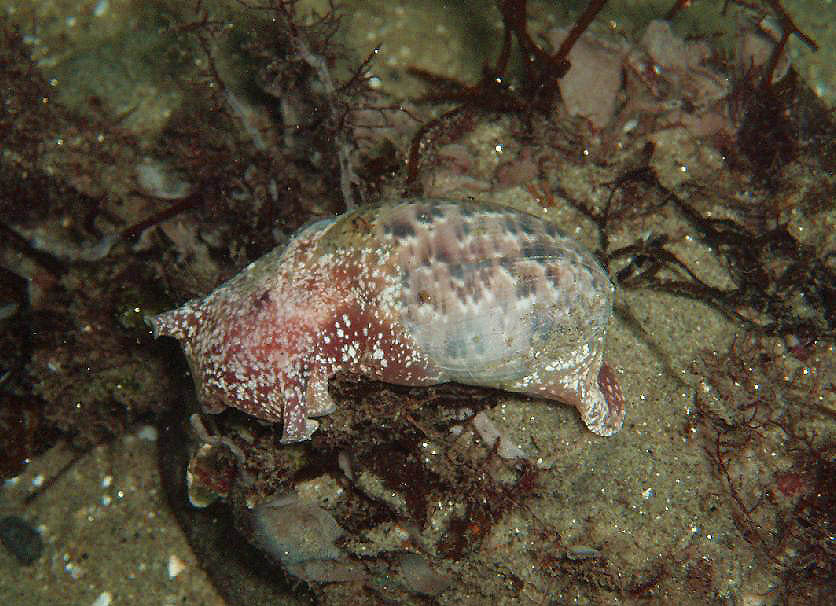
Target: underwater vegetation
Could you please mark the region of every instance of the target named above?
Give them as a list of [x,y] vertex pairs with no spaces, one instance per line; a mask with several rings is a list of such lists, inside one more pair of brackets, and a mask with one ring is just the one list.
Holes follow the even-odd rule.
[[[833,170],[835,162],[833,113],[789,64],[787,46],[818,47],[777,0],[698,3],[735,24],[733,39],[722,44],[712,30],[684,35],[679,27],[694,7],[684,0],[628,29],[616,26],[604,0],[585,2],[570,18],[526,0],[486,2],[499,26],[482,52],[482,75],[474,80],[412,61],[386,68],[387,46],[348,47],[349,7],[327,2],[319,12],[296,0],[144,3],[136,14],[160,36],[153,54],[183,94],[158,123],[145,119],[140,103],[123,112],[95,93],[70,104],[26,40],[25,19],[0,18],[0,328],[0,470],[7,479],[59,441],[82,453],[145,422],[164,427],[159,462],[172,506],[190,538],[219,527],[249,550],[238,560],[194,538],[194,551],[233,604],[236,583],[275,586],[317,604],[482,604],[488,595],[498,604],[622,603],[663,604],[825,604],[834,589],[834,309]],[[457,385],[422,387],[395,386],[337,374],[328,391],[337,408],[304,443],[282,444],[282,429],[230,409],[214,416],[201,409],[177,344],[153,339],[143,319],[205,294],[315,220],[409,197],[483,200],[535,214],[582,239],[608,273],[617,290],[608,358],[625,391],[628,418],[618,437],[596,441],[565,408],[485,388]],[[670,474],[681,468],[700,475],[688,488],[671,487],[664,508],[676,521],[651,533],[652,481],[643,471],[648,460]],[[716,318],[715,335],[669,338],[685,354],[680,358],[663,333],[697,321],[687,314]],[[655,398],[649,385],[656,372],[674,386]],[[422,89],[420,95],[398,95],[400,79]],[[670,309],[678,322],[660,321]]]

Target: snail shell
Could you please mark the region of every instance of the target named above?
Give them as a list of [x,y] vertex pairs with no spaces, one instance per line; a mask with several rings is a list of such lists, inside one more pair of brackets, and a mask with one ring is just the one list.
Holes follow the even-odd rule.
[[328,380],[340,371],[402,385],[432,385],[451,381],[533,395],[575,405],[590,431],[606,437],[622,428],[624,400],[611,368],[602,360],[615,287],[593,255],[550,223],[520,211],[482,203],[426,199],[415,199],[356,209],[337,218],[319,221],[299,231],[284,250],[273,250],[205,297],[150,319],[155,336],[174,336],[182,342],[203,405],[212,412],[231,405],[257,417],[283,423],[283,441],[307,440],[318,425],[312,418],[333,412],[335,406],[328,393]]

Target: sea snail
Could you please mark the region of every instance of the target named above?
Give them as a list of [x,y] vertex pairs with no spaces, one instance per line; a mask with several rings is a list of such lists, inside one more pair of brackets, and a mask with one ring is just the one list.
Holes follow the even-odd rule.
[[173,336],[182,342],[202,404],[212,413],[231,406],[263,419],[283,424],[283,442],[307,440],[319,425],[313,418],[335,411],[327,381],[338,372],[347,372],[395,384],[417,386],[451,382],[496,388],[560,401],[576,407],[589,430],[605,437],[621,429],[624,415],[624,397],[612,371],[602,358],[615,287],[593,255],[550,223],[520,211],[477,202],[415,199],[355,209],[341,216],[316,222],[300,230],[286,247],[268,253],[209,294],[149,320],[155,336]]

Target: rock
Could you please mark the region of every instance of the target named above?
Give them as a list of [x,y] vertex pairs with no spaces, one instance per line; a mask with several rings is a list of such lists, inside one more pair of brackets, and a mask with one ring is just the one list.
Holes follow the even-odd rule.
[[7,516],[0,520],[0,541],[4,546],[21,564],[26,565],[34,563],[40,556],[43,550],[43,542],[40,534],[28,521],[16,516]]

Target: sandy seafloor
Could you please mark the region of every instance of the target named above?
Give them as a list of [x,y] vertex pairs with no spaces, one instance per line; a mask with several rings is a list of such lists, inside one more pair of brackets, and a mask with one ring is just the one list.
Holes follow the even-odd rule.
[[[607,357],[616,369],[628,402],[626,424],[618,435],[604,440],[585,431],[574,410],[510,397],[490,415],[521,444],[536,434],[540,462],[549,468],[549,487],[559,498],[531,504],[538,519],[559,529],[565,545],[584,544],[596,538],[595,546],[634,563],[633,569],[647,569],[667,552],[687,546],[715,562],[716,603],[756,605],[772,603],[769,591],[777,581],[741,537],[721,497],[708,507],[705,500],[724,493],[696,437],[684,434],[698,381],[689,370],[701,350],[726,351],[739,328],[707,305],[663,294],[635,291],[619,293],[608,339]],[[24,568],[4,550],[0,550],[0,603],[7,605],[218,605],[225,604],[196,559],[167,504],[159,478],[154,427],[137,427],[129,434],[88,452],[27,508],[21,501],[35,486],[48,480],[71,456],[61,445],[30,463],[24,473],[0,488],[0,511],[21,513],[38,524],[46,546],[38,562]],[[119,105],[119,98],[133,98],[150,131],[155,119],[163,123],[168,104],[177,104],[178,96],[147,61],[132,62],[131,52],[152,48],[153,32],[143,32],[125,24],[137,11],[131,0],[34,0],[26,6],[5,0],[1,10],[36,13],[38,26],[32,50],[46,71],[74,60],[81,66],[76,80],[65,84],[67,99],[94,91]],[[383,43],[382,77],[408,64],[473,78],[479,73],[481,57],[463,34],[478,17],[480,3],[394,2],[356,0],[347,22],[347,39],[360,58],[372,44]],[[833,18],[827,25],[816,25],[819,4],[833,10],[831,2],[784,2],[799,24],[819,42],[822,50],[815,56],[793,41],[791,52],[799,70],[832,106],[834,74]],[[525,512],[512,512],[503,522],[505,543],[495,545],[499,558],[513,559],[532,529]],[[594,228],[569,209],[555,208],[549,216],[584,242],[594,244]],[[678,252],[708,278],[722,280],[722,272],[703,249],[696,245]],[[573,595],[552,595],[553,604],[590,604],[582,587]],[[700,603],[684,595],[655,596],[664,603]],[[109,50],[90,51],[104,40],[118,40]],[[642,3],[664,12],[670,2]],[[624,321],[626,309],[642,329]],[[501,202],[519,191],[495,196]],[[491,8],[490,27],[499,19]],[[32,22],[22,20],[25,33]]]

